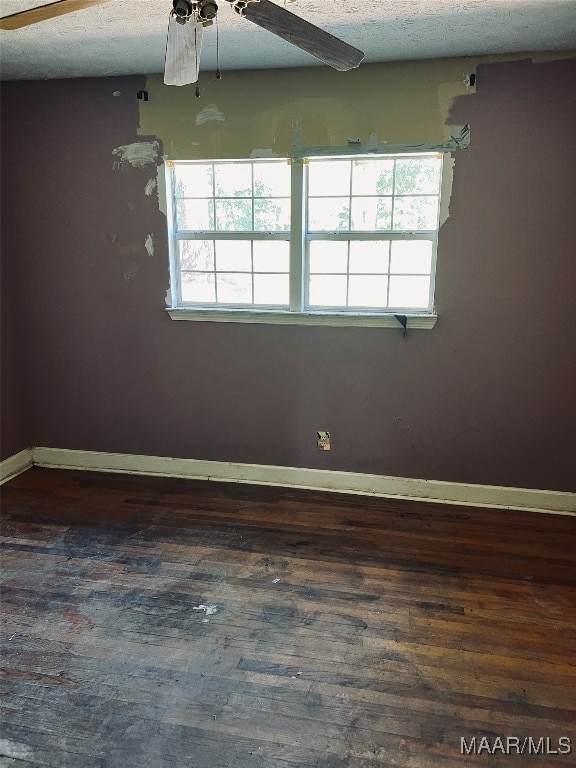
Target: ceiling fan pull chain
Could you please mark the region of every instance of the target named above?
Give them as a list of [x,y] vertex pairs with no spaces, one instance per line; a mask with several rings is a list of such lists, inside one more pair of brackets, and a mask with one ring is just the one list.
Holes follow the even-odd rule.
[[216,79],[219,81],[222,77],[221,71],[219,67],[219,28],[218,17],[216,17]]
[[[198,47],[197,40],[198,32],[198,28],[196,22],[194,27],[195,45],[196,70],[199,77]],[[195,95],[198,99],[200,96],[200,88],[197,83],[195,90]]]

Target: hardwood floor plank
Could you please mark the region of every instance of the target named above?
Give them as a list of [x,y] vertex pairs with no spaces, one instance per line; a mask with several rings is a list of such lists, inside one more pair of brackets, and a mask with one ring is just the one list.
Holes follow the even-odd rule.
[[[0,764],[84,768],[368,768],[473,768],[481,757],[461,753],[460,738],[511,736],[571,736],[576,718],[576,527],[572,518],[232,484],[33,469],[4,485],[0,543],[2,601],[0,689],[3,701]],[[512,756],[491,755],[491,766],[517,764]],[[532,767],[545,768],[552,757],[529,756]],[[573,765],[573,755],[553,755],[554,765]]]

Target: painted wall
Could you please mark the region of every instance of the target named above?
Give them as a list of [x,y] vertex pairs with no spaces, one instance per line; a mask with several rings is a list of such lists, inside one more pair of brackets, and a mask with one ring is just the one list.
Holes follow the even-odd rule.
[[14,190],[12,184],[17,164],[9,151],[2,153],[0,188],[0,209],[4,212],[0,229],[0,251],[2,255],[0,277],[0,325],[1,347],[0,370],[0,392],[2,404],[0,411],[0,461],[32,446],[29,417],[29,397],[28,384],[24,368],[24,345],[26,341],[23,337],[21,320],[23,300],[19,261],[15,255],[14,246],[16,237],[15,220],[9,213],[12,206]]
[[[3,117],[6,142],[19,161],[11,166],[14,194],[4,213],[20,222],[11,232],[4,258],[14,260],[23,291],[22,331],[26,342],[24,368],[30,387],[33,445],[334,469],[455,481],[576,491],[573,383],[576,379],[574,344],[576,267],[573,169],[569,160],[576,107],[568,95],[576,90],[576,61],[491,63],[478,66],[478,90],[467,93],[462,81],[469,61],[372,65],[344,75],[320,69],[270,73],[227,73],[221,82],[204,84],[203,99],[194,99],[193,89],[164,88],[157,78],[136,77],[5,84]],[[341,143],[348,137],[376,132],[380,141],[429,141],[446,135],[445,123],[471,123],[472,146],[456,154],[450,216],[441,229],[436,294],[439,322],[433,331],[410,331],[404,340],[395,329],[345,329],[173,322],[163,309],[168,280],[165,220],[154,195],[144,194],[155,166],[114,168],[113,148],[156,136],[163,152],[172,157],[240,157],[259,147],[284,152],[294,125],[304,128],[304,144]],[[331,453],[314,448],[317,428],[332,432]],[[225,120],[197,119],[212,104]],[[136,92],[147,86],[150,102],[138,103]],[[149,234],[155,238],[153,256],[144,247]]]

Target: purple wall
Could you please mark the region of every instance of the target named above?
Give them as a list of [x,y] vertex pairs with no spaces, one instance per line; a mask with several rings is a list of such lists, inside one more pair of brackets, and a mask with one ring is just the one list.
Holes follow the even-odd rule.
[[[4,113],[11,195],[3,212],[13,223],[4,256],[16,270],[23,289],[21,327],[26,342],[24,370],[30,393],[32,445],[333,469],[454,481],[576,491],[574,420],[576,268],[572,129],[576,122],[576,107],[567,94],[576,92],[576,60],[536,65],[524,61],[480,66],[477,93],[457,100],[449,122],[472,124],[472,145],[457,154],[450,218],[441,230],[437,282],[438,325],[431,331],[409,331],[405,339],[394,329],[351,329],[172,322],[163,309],[168,280],[164,217],[143,190],[151,170],[112,171],[112,148],[137,140],[139,77],[4,84]],[[330,429],[334,448],[329,454],[315,449],[315,430]],[[143,246],[147,233],[155,233],[156,253],[151,258]]]
[[[0,249],[2,256],[0,283],[1,292],[0,305],[1,312],[0,323],[1,347],[0,372],[0,392],[2,403],[0,411],[0,460],[3,460],[31,446],[31,433],[28,415],[29,395],[24,365],[24,342],[22,331],[22,299],[18,261],[12,257],[12,245],[15,239],[11,221],[3,216],[2,220]],[[0,209],[9,209],[11,194],[10,181],[4,176],[9,163],[2,163],[1,196]]]

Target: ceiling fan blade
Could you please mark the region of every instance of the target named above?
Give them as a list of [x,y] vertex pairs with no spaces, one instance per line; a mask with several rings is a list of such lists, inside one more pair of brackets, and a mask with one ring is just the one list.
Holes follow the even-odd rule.
[[196,82],[198,78],[202,39],[203,26],[192,20],[183,24],[178,22],[170,13],[167,38],[164,80],[165,85],[175,85],[180,86]]
[[58,0],[55,2],[6,16],[0,19],[0,29],[5,30],[13,30],[41,22],[62,15],[94,6],[102,3],[109,2],[109,0]]
[[242,15],[254,23],[280,37],[312,55],[337,70],[344,71],[357,67],[364,57],[364,53],[334,36],[315,26],[298,16],[267,0],[259,0],[259,2],[249,2]]

